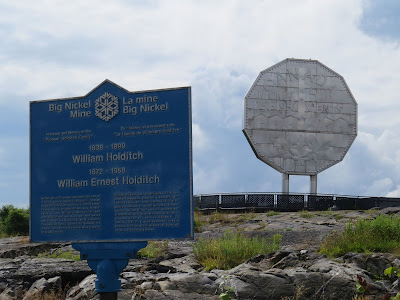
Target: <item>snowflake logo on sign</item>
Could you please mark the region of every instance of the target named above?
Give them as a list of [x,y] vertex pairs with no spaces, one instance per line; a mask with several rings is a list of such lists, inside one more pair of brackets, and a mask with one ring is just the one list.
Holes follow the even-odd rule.
[[107,122],[117,115],[119,112],[119,105],[118,98],[107,92],[101,96],[97,99],[95,101],[95,115],[102,120],[106,121]]

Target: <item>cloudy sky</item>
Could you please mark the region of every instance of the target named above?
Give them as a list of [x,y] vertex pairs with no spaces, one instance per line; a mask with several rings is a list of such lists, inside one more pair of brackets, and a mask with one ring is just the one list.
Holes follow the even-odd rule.
[[[83,96],[106,78],[131,91],[186,86],[192,86],[193,122],[194,193],[244,192],[281,192],[281,174],[256,158],[242,133],[243,99],[259,72],[287,58],[316,59],[343,76],[358,103],[359,122],[358,136],[343,161],[318,175],[318,192],[352,195],[400,196],[400,62],[400,1],[326,0],[250,0],[188,1],[175,0],[98,1],[0,0],[0,205],[11,204],[27,208],[29,201],[29,100]],[[290,176],[292,192],[309,192],[309,178],[305,176]]]

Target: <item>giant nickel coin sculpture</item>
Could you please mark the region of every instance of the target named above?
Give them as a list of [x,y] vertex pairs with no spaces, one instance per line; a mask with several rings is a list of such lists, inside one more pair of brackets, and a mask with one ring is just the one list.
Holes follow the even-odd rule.
[[343,77],[316,60],[286,59],[260,73],[245,97],[244,110],[244,133],[257,157],[270,166],[283,174],[283,192],[288,192],[289,175],[311,175],[310,192],[316,194],[316,175],[341,161],[344,157],[357,135],[357,104]]

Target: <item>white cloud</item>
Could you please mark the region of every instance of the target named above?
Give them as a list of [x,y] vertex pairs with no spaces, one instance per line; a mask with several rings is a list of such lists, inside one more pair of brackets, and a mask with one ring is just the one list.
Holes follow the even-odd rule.
[[241,131],[242,121],[243,99],[245,94],[252,83],[248,76],[226,66],[207,66],[206,68],[202,68],[194,73],[192,81],[193,91],[193,117],[196,122],[200,122],[210,130],[216,126],[223,128],[234,128]]
[[197,151],[201,152],[206,150],[210,148],[211,144],[211,142],[204,131],[201,128],[199,124],[193,122],[192,126],[193,144],[195,154]]
[[374,154],[374,159],[381,163],[382,167],[386,164],[390,168],[400,170],[400,132],[389,129],[385,129],[379,136],[375,135],[371,133],[360,132],[358,138],[359,142],[363,144],[366,151],[370,151]]
[[389,178],[381,178],[383,179],[379,179],[373,182],[372,183],[370,186],[366,187],[365,194],[366,195],[368,196],[385,195],[392,189],[393,183],[391,179]]
[[[239,191],[281,191],[281,175],[257,159],[241,132],[243,99],[259,72],[288,57],[317,59],[344,77],[358,103],[359,113],[359,136],[343,161],[319,175],[318,192],[355,194],[378,193],[385,194],[400,186],[400,149],[398,85],[400,81],[400,51],[395,41],[382,41],[366,35],[359,27],[363,14],[362,0],[293,1],[241,1],[237,0],[205,1],[76,1],[35,1],[22,0],[0,2],[0,36],[2,43],[0,55],[0,147],[6,154],[15,153],[12,165],[27,178],[28,100],[83,96],[106,78],[129,90],[143,90],[191,85],[193,106],[194,190],[200,193]],[[308,184],[302,180],[293,179],[291,191],[308,191]],[[15,152],[15,144],[7,142],[9,137],[14,135],[26,142]],[[0,178],[7,178],[9,170],[0,169]],[[27,186],[19,201],[27,201]],[[17,179],[9,179],[15,189]]]
[[400,185],[397,185],[396,189],[386,194],[386,197],[389,197],[400,198]]
[[18,138],[12,137],[10,138],[4,137],[1,139],[0,158],[0,193],[1,197],[0,202],[0,206],[7,204],[12,204],[17,207],[27,207],[29,200],[28,192],[29,190],[29,177],[28,170],[29,170],[27,138]]
[[194,190],[194,194],[207,193],[220,193],[220,188],[219,190],[221,174],[220,172],[223,172],[222,168],[215,168],[215,167],[212,169],[206,169],[208,170],[198,168],[194,173],[194,183],[195,181]]

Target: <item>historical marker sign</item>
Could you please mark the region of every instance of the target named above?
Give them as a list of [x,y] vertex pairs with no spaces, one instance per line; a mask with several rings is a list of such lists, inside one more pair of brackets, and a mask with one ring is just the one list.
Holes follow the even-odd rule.
[[283,174],[303,175],[315,175],[341,161],[344,157],[357,135],[357,104],[342,76],[315,60],[287,59],[261,72],[245,97],[244,114],[244,127],[243,131],[258,158]]
[[184,238],[193,236],[192,201],[191,111],[191,91],[189,87],[141,92],[130,92],[107,80],[83,97],[31,102],[30,109],[31,158],[30,162],[31,180],[31,240],[36,241],[145,241],[153,239]]

